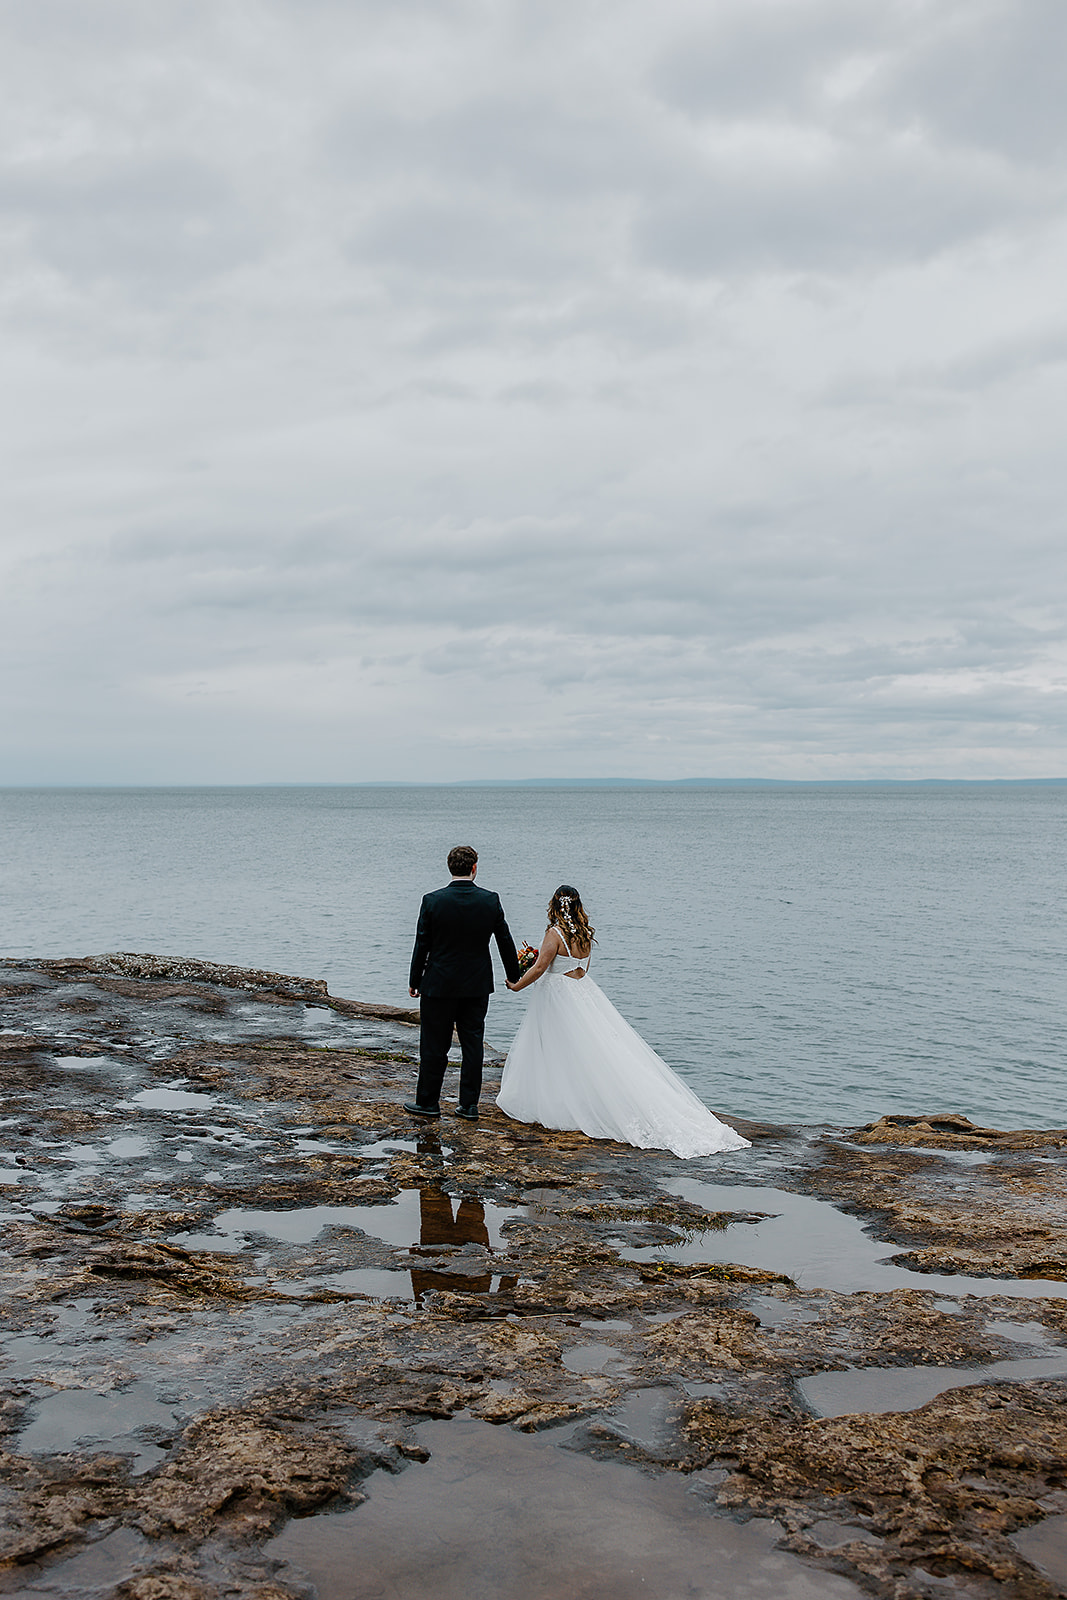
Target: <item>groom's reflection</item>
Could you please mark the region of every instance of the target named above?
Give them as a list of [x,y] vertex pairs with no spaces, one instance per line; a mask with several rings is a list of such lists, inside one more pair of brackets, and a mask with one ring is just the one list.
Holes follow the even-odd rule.
[[[472,1243],[491,1249],[483,1202],[475,1198],[462,1197],[454,1211],[454,1200],[439,1187],[429,1186],[420,1190],[420,1241],[412,1250],[424,1250],[429,1254],[456,1249]],[[429,1291],[438,1290],[455,1293],[486,1294],[492,1292],[493,1272],[484,1270],[474,1273],[449,1272],[413,1267],[411,1271],[412,1289],[418,1304]],[[498,1291],[514,1289],[517,1278],[509,1277],[500,1279]]]

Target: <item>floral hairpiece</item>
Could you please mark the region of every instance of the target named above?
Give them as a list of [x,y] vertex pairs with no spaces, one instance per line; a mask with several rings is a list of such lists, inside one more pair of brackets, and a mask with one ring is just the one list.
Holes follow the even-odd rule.
[[573,903],[573,897],[569,896],[560,896],[558,902],[561,908],[561,912],[562,920],[571,932],[576,932],[576,925],[570,913],[570,908]]

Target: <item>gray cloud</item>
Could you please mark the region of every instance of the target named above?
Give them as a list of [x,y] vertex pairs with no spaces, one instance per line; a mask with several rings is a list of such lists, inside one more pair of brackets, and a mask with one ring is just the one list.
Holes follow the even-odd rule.
[[793,4],[737,1],[709,8],[696,27],[683,30],[662,49],[650,78],[662,98],[692,114],[728,118],[802,116],[819,109],[827,98],[834,104],[833,85],[850,68],[862,84],[896,44],[909,9],[893,3],[862,9],[843,0],[799,0]]
[[262,234],[231,185],[209,164],[179,154],[104,163],[82,160],[21,172],[0,186],[0,209],[25,220],[31,231],[31,245],[40,260],[81,285],[103,280],[156,294],[199,283],[248,261],[262,244]]
[[907,50],[899,50],[887,78],[885,102],[898,116],[912,116],[946,140],[994,151],[1017,163],[1042,167],[1059,165],[1067,145],[1067,98],[1064,94],[1063,63],[1067,49],[1067,14],[1057,0],[985,0],[984,4],[950,6],[939,21]]
[[1061,11],[1036,0],[858,7],[843,0],[664,0],[663,6],[398,4],[241,0],[222,11],[205,3],[44,0],[0,12],[9,48],[0,175],[7,432],[15,463],[0,487],[0,701],[8,730],[0,781],[268,780],[572,773],[1039,774],[1067,770],[1063,414],[1065,394],[1063,104],[1054,84]]

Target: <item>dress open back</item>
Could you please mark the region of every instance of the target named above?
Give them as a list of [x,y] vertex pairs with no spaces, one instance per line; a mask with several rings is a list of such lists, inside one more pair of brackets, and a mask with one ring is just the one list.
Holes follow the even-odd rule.
[[[667,1149],[684,1158],[746,1148],[749,1142],[715,1117],[619,1013],[589,974],[590,957],[574,958],[568,948],[558,954],[531,990],[529,1006],[507,1057],[497,1104],[510,1118],[554,1129],[579,1130],[590,1136],[617,1140],[637,1147]],[[566,974],[580,967],[585,976],[572,978]]]

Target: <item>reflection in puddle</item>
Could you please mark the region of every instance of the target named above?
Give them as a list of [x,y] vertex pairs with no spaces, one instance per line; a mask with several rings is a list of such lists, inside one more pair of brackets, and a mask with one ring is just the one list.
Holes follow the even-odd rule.
[[915,1410],[945,1391],[994,1381],[1067,1378],[1067,1348],[1047,1357],[1005,1360],[974,1368],[913,1367],[856,1369],[842,1372],[821,1372],[799,1381],[797,1387],[802,1400],[816,1416],[829,1417],[860,1413],[880,1414]]
[[274,1286],[279,1293],[301,1298],[316,1291],[326,1289],[339,1293],[363,1296],[377,1300],[402,1300],[409,1303],[414,1299],[407,1274],[397,1270],[377,1268],[357,1268],[290,1283],[279,1281]]
[[697,1594],[706,1600],[859,1600],[860,1592],[849,1580],[809,1569],[796,1557],[773,1548],[782,1529],[766,1520],[739,1525],[711,1514],[674,1474],[650,1477],[618,1462],[596,1462],[577,1451],[559,1447],[561,1434],[524,1435],[482,1422],[458,1420],[423,1424],[417,1434],[431,1452],[429,1463],[411,1466],[395,1477],[380,1472],[371,1477],[369,1502],[351,1512],[295,1520],[265,1548],[269,1556],[291,1563],[314,1584],[319,1600],[375,1600],[428,1592],[437,1600],[558,1600],[569,1594],[588,1600],[632,1600]]
[[[450,1198],[434,1188],[421,1189],[403,1189],[395,1201],[377,1205],[332,1206],[328,1205],[282,1210],[230,1209],[214,1218],[214,1234],[176,1235],[171,1241],[188,1247],[194,1238],[198,1247],[218,1249],[242,1248],[249,1236],[259,1234],[285,1243],[310,1244],[328,1227],[353,1229],[397,1248],[415,1244],[453,1246],[476,1242],[494,1251],[503,1248],[501,1230],[503,1223],[520,1214],[519,1208],[499,1206],[487,1201],[460,1200],[458,1214],[453,1217]],[[230,1245],[220,1240],[219,1235],[229,1237]]]
[[[444,1251],[461,1251],[470,1246],[478,1246],[488,1256],[501,1245],[500,1222],[517,1214],[515,1208],[503,1208],[469,1197],[462,1197],[454,1209],[453,1198],[438,1188],[426,1187],[419,1191],[419,1243],[411,1246],[412,1254],[423,1253],[431,1257]],[[500,1279],[495,1285],[487,1262],[481,1271],[464,1272],[459,1264],[452,1270],[435,1270],[431,1267],[411,1267],[412,1290],[417,1303],[432,1290],[480,1294],[513,1290],[518,1276]],[[490,1232],[490,1212],[497,1213],[493,1233]]]
[[303,1294],[316,1287],[380,1298],[413,1298],[417,1304],[432,1290],[478,1294],[511,1292],[518,1277],[500,1276],[493,1270],[492,1256],[507,1247],[501,1232],[505,1222],[521,1214],[521,1208],[501,1206],[468,1196],[455,1199],[436,1186],[402,1190],[394,1201],[374,1206],[322,1206],[275,1210],[230,1209],[217,1215],[212,1232],[178,1233],[168,1241],[183,1248],[235,1254],[245,1250],[256,1235],[291,1244],[310,1245],[328,1228],[349,1229],[427,1259],[410,1264],[411,1295],[396,1269],[363,1267],[338,1270],[316,1279],[276,1285],[281,1293]]
[[634,1261],[735,1262],[788,1275],[803,1289],[828,1289],[843,1293],[904,1288],[1024,1298],[1067,1297],[1067,1283],[1059,1280],[987,1278],[919,1273],[885,1263],[900,1247],[872,1239],[859,1219],[839,1211],[828,1202],[774,1188],[716,1185],[689,1178],[668,1185],[668,1190],[711,1211],[776,1212],[762,1221],[730,1224],[724,1233],[712,1233],[672,1246],[621,1249],[620,1254]]

